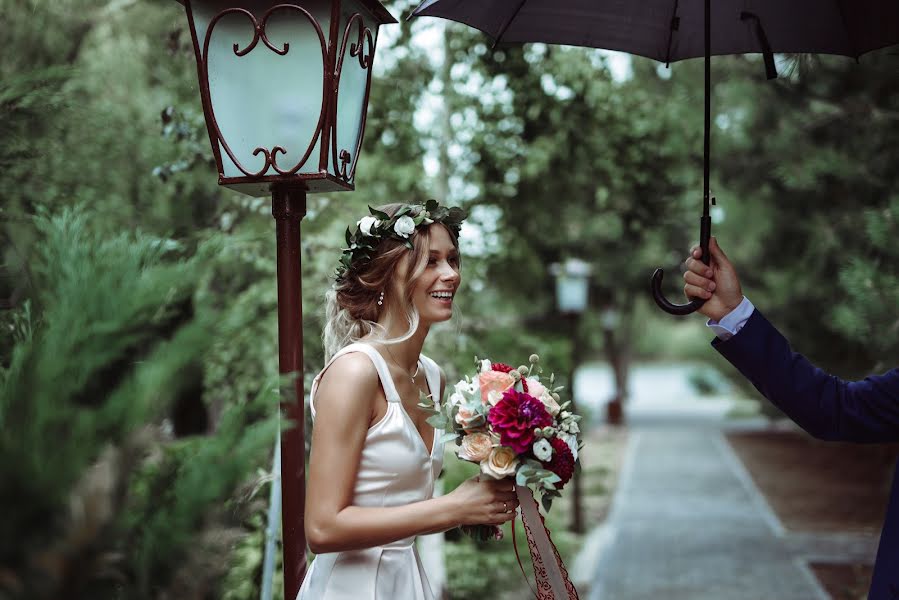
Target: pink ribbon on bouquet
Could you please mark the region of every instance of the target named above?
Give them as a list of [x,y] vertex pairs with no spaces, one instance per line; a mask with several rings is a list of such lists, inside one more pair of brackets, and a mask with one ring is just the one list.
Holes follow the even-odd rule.
[[[524,527],[535,574],[537,589],[531,588],[538,600],[578,599],[578,593],[569,578],[568,573],[551,538],[537,504],[530,489],[526,486],[516,486],[522,521]],[[526,580],[531,585],[524,571],[517,547],[515,536],[515,524],[513,520],[512,527],[513,545],[519,565]]]

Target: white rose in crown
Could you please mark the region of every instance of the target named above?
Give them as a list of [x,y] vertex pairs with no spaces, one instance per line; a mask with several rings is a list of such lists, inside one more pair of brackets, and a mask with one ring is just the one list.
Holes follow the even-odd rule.
[[464,460],[478,463],[489,458],[493,445],[493,441],[488,434],[481,432],[476,432],[463,436],[461,446],[457,453],[458,457]]
[[376,218],[372,216],[366,216],[361,219],[357,222],[357,226],[362,233],[367,236],[371,236],[373,234],[371,232],[372,228],[376,228],[380,225],[380,221]]
[[405,215],[398,218],[394,225],[394,230],[396,234],[404,238],[408,238],[415,230],[415,223],[413,219],[407,215]]
[[480,463],[481,471],[483,474],[496,479],[502,479],[514,475],[516,471],[519,461],[514,451],[508,447],[501,446],[492,448],[489,457]]

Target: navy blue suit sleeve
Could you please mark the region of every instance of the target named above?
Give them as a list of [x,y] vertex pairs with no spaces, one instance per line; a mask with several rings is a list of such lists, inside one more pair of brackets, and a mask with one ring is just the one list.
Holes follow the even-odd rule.
[[845,381],[829,374],[811,364],[805,357],[792,351],[787,340],[759,311],[755,310],[740,332],[726,341],[717,339],[712,342],[713,347],[738,369],[761,393],[810,434],[820,439],[859,442],[899,442],[899,369],[894,369],[882,375],[869,377],[861,381]]

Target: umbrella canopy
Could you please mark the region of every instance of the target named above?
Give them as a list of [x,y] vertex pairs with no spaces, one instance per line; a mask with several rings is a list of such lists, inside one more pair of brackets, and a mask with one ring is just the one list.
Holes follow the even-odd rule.
[[[512,43],[539,42],[601,48],[621,51],[665,62],[671,62],[704,56],[704,0],[424,0],[414,12],[413,16],[434,16],[460,22],[482,31],[497,41]],[[710,21],[712,55],[762,53],[758,24],[774,53],[824,53],[858,58],[861,54],[899,42],[899,2],[878,0],[715,0]]]
[[[424,0],[409,17],[432,16],[460,22],[485,32],[497,43],[539,42],[591,47],[622,51],[668,63],[701,56],[705,56],[705,102],[703,208],[700,224],[700,242],[703,263],[710,264],[708,245],[711,232],[710,204],[716,203],[709,193],[710,148],[710,57],[714,55],[763,53],[768,78],[777,77],[773,53],[819,53],[841,55],[857,58],[863,53],[899,43],[899,0],[715,0],[713,11],[709,0]],[[651,292],[658,306],[670,314],[687,315],[701,307],[705,300],[695,298],[686,304],[676,305],[667,300],[661,292],[663,269],[656,269],[651,278]]]

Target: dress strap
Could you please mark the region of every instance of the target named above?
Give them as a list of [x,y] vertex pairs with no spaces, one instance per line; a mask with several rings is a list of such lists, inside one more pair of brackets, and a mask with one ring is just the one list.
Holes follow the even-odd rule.
[[386,398],[388,402],[400,402],[401,400],[389,371],[387,363],[377,350],[370,345],[361,342],[357,342],[346,346],[336,353],[316,377],[313,382],[310,391],[310,408],[313,419],[316,413],[313,401],[314,395],[321,378],[335,360],[341,356],[354,352],[361,352],[366,354],[373,363],[378,373]]
[[419,356],[424,369],[429,389],[436,404],[439,406],[441,402],[442,398],[439,397],[441,392],[440,385],[440,370],[436,362],[423,354]]

